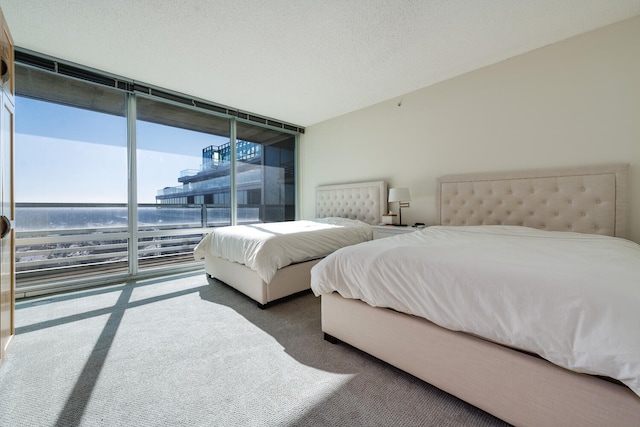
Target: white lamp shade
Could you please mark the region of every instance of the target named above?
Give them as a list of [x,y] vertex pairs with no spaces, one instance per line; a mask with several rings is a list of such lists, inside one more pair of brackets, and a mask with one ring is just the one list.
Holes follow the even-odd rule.
[[388,202],[401,202],[410,201],[411,199],[410,193],[408,188],[390,188],[389,193]]

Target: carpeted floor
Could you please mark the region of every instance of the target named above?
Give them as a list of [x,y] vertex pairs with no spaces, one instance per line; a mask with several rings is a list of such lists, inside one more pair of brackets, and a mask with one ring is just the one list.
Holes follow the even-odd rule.
[[320,326],[320,300],[309,292],[262,310],[252,301],[228,287],[198,273],[18,301],[16,309],[16,333],[6,360],[0,368],[0,426],[504,426],[503,422],[419,380],[344,344],[334,345],[324,341]]

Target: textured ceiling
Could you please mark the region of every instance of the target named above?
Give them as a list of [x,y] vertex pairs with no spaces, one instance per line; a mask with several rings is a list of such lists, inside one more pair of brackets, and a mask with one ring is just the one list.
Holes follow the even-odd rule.
[[308,126],[383,101],[560,40],[640,14],[640,0],[268,0],[0,0],[0,5],[8,22],[17,46],[238,109],[298,125]]

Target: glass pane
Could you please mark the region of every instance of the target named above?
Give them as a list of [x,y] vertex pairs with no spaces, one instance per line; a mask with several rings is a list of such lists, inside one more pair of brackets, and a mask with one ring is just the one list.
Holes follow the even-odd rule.
[[193,249],[203,236],[203,227],[227,225],[231,223],[229,199],[229,164],[222,162],[214,153],[222,146],[229,144],[230,130],[230,121],[212,115],[139,96],[137,102],[136,142],[137,146],[138,244],[139,269],[165,266],[170,263],[194,262],[192,253]]
[[287,133],[238,122],[237,127],[236,154],[236,186],[238,209],[237,219],[238,223],[272,222],[294,220],[296,215],[295,196],[295,136]]
[[[126,272],[128,267],[127,256],[127,134],[124,108],[118,115],[18,96],[16,100],[16,108],[21,113],[16,115],[15,180],[17,249],[16,256],[17,286],[49,282],[53,279],[104,274],[104,270]],[[87,94],[91,94],[93,103],[100,104],[100,98],[92,85],[86,84]],[[120,105],[124,107],[124,94],[102,89],[110,100],[120,96]],[[78,92],[74,96],[81,99],[84,93]]]

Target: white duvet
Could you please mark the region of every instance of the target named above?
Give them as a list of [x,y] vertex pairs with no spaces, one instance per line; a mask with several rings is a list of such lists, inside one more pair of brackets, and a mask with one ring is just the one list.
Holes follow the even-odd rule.
[[376,240],[337,251],[320,262],[311,270],[311,287],[316,295],[338,291],[343,297],[363,300],[373,306],[386,307],[425,318],[445,328],[471,333],[505,345],[535,353],[555,364],[578,372],[605,376],[619,380],[640,396],[640,245],[623,239],[566,232],[550,232],[522,227],[498,226],[448,227],[431,227],[412,233]]
[[208,255],[243,264],[257,272],[266,283],[270,283],[279,268],[295,263],[323,257],[340,248],[373,239],[371,225],[361,221],[342,218],[331,217],[327,218],[233,226],[216,228],[199,243],[194,250],[195,260],[202,260]]

